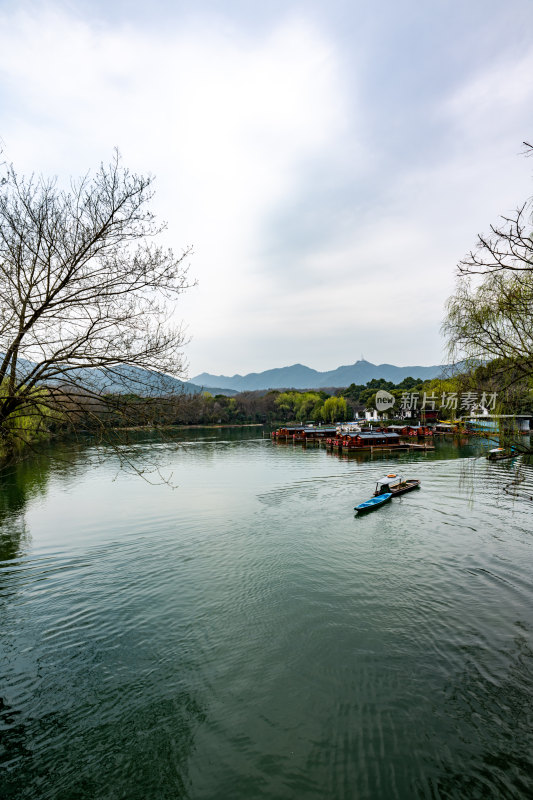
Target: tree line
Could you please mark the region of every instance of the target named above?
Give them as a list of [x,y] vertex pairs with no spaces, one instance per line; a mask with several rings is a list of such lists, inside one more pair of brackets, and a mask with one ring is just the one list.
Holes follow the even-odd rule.
[[[116,443],[126,440],[121,434],[133,429],[196,425],[232,425],[255,424],[261,425],[294,424],[329,424],[357,418],[367,410],[373,411],[376,406],[376,392],[386,389],[395,399],[395,405],[386,415],[389,420],[401,419],[402,399],[407,395],[435,397],[438,407],[440,398],[467,392],[497,394],[499,413],[528,413],[530,405],[530,394],[519,380],[502,391],[498,364],[491,364],[448,377],[424,380],[407,377],[399,385],[385,379],[373,379],[363,385],[353,384],[344,388],[310,391],[293,390],[247,391],[234,396],[214,395],[207,391],[194,394],[184,393],[161,396],[145,396],[131,393],[109,394],[96,397],[90,392],[80,392],[74,397],[72,388],[63,393],[56,388],[52,397],[47,397],[47,387],[41,387],[42,404],[36,404],[30,416],[21,411],[12,416],[11,425],[16,429],[19,448],[23,445],[35,446],[40,440],[86,434]],[[464,415],[465,411],[443,408],[438,410],[440,419],[452,419]],[[413,417],[419,416],[420,403]]]
[[[330,424],[360,417],[366,410],[373,411],[376,406],[376,392],[385,390],[395,397],[395,405],[387,415],[388,419],[402,419],[401,409],[403,396],[413,394],[421,399],[424,395],[435,397],[439,419],[453,419],[466,414],[459,409],[439,408],[440,398],[471,392],[480,395],[497,393],[499,413],[527,413],[530,395],[519,382],[502,392],[497,370],[489,365],[479,367],[474,371],[428,380],[419,380],[409,377],[398,384],[382,379],[374,379],[363,385],[352,384],[348,387],[313,391],[292,390],[246,391],[234,396],[214,395],[207,391],[195,394],[182,393],[159,397],[145,397],[138,395],[106,395],[96,400],[89,395],[78,397],[73,408],[68,408],[71,398],[70,393],[62,399],[68,409],[64,412],[59,401],[54,413],[50,413],[50,404],[44,404],[39,422],[40,428],[32,427],[26,420],[29,436],[62,436],[67,434],[86,433],[99,436],[105,431],[147,427],[166,427],[187,425],[294,424]],[[420,403],[413,416],[419,417]]]

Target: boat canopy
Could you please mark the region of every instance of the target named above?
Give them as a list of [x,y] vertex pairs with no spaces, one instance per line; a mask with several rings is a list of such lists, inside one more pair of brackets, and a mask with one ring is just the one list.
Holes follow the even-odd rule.
[[389,487],[393,487],[398,485],[403,482],[403,478],[399,474],[392,474],[387,475],[378,480],[376,484],[376,492],[378,489],[380,493],[389,491]]

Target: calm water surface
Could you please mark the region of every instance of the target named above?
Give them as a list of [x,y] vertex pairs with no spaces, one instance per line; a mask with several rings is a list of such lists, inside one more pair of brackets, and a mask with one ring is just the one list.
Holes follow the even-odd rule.
[[[64,446],[20,466],[0,482],[0,797],[39,800],[175,799],[347,798],[530,798],[533,794],[533,587],[533,502],[533,466],[471,458],[474,450],[441,442],[436,453],[345,461],[322,450],[272,444],[254,429],[177,432],[174,443],[140,442],[131,455],[138,467],[158,463],[178,488],[156,485],[122,471],[113,457],[102,463],[97,447]],[[400,467],[405,477],[420,477],[422,488],[365,517],[355,519],[352,506],[370,497],[376,478]],[[502,491],[518,467],[521,471],[520,497]]]

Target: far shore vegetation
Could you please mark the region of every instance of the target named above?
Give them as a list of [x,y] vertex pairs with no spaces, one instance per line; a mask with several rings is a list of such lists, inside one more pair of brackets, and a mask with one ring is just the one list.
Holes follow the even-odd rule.
[[[498,397],[496,413],[527,414],[532,411],[533,379],[515,381],[502,392],[500,379],[502,364],[497,362],[452,377],[422,381],[409,377],[396,385],[384,379],[372,379],[367,384],[313,391],[293,390],[250,391],[231,396],[204,391],[196,394],[184,393],[157,398],[132,395],[105,395],[97,399],[90,396],[78,396],[73,410],[70,393],[62,399],[56,392],[54,410],[47,401],[30,416],[16,415],[12,421],[17,427],[20,439],[31,445],[45,439],[62,438],[78,434],[89,434],[100,438],[104,432],[194,425],[273,425],[286,423],[299,424],[330,424],[354,419],[374,409],[377,390],[385,390],[395,397],[395,405],[388,414],[388,419],[396,419],[405,393],[418,393],[421,402],[423,395],[436,397],[440,420],[448,420],[467,415],[465,411],[438,408],[438,402],[443,394],[470,392],[490,394],[496,392]],[[44,397],[47,389],[41,389]]]

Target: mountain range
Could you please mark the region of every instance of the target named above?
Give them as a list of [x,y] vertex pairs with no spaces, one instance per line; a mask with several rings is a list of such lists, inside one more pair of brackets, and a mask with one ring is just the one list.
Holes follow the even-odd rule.
[[440,376],[445,368],[443,365],[427,366],[412,366],[400,367],[389,364],[376,365],[364,360],[358,360],[354,364],[342,366],[330,371],[321,372],[300,364],[250,374],[227,376],[202,373],[191,379],[193,383],[211,391],[215,387],[221,387],[226,390],[245,391],[276,389],[314,389],[336,387],[345,387],[353,383],[362,385],[375,378],[383,378],[398,385],[406,376],[425,380]]
[[[112,368],[96,368],[80,367],[74,370],[69,370],[63,374],[59,373],[54,379],[47,382],[51,385],[71,384],[98,394],[115,394],[133,393],[142,396],[151,396],[155,397],[179,394],[195,394],[203,391],[204,387],[190,381],[186,382],[165,374],[129,365],[119,365]],[[31,373],[36,363],[19,357],[18,362],[19,378],[23,378]],[[238,391],[216,386],[209,391],[213,394],[235,395]]]
[[[191,380],[186,382],[165,374],[133,366],[121,365],[111,369],[99,368],[81,368],[69,373],[70,377],[74,379],[77,385],[87,387],[99,394],[108,393],[122,394],[131,392],[143,396],[152,396],[156,397],[180,394],[195,394],[204,391],[204,386],[194,384]],[[239,392],[218,385],[209,390],[211,394],[218,394],[233,395]]]
[[[122,365],[111,369],[79,368],[55,379],[54,383],[73,381],[79,386],[84,386],[98,393],[116,393],[133,392],[141,395],[162,396],[178,393],[198,393],[208,389],[211,394],[233,395],[245,391],[277,389],[312,389],[346,387],[352,383],[363,385],[374,378],[383,378],[398,385],[406,376],[425,380],[440,376],[446,368],[444,365],[399,367],[389,364],[376,365],[363,359],[351,365],[340,366],[334,370],[321,372],[300,364],[250,374],[227,376],[202,373],[186,382],[170,376],[136,367]],[[32,370],[34,363],[20,359],[19,368],[23,374]]]

